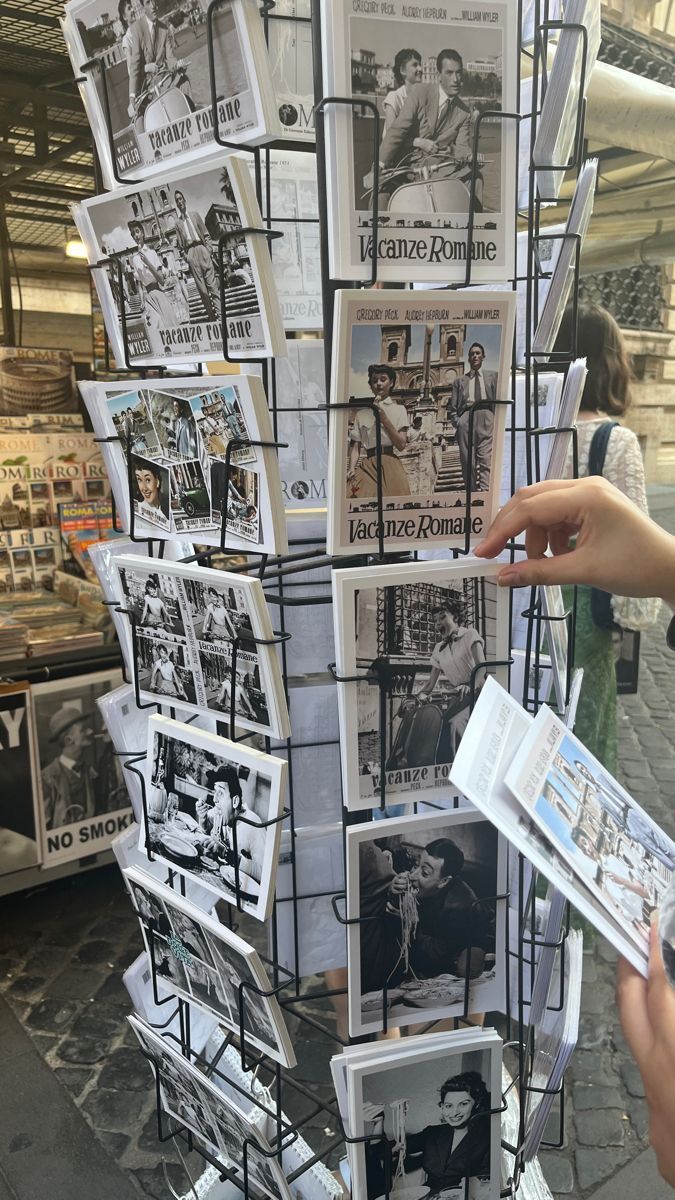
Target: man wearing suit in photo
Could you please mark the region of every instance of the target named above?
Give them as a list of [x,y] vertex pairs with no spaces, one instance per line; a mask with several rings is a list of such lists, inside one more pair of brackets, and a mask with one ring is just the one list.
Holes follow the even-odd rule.
[[[470,371],[456,379],[448,416],[454,426],[460,457],[460,462],[465,490],[470,491],[488,491],[490,486],[494,419],[494,404],[497,399],[497,372],[484,369],[485,349],[481,343],[475,342],[470,345],[468,356]],[[472,462],[469,464],[469,439],[471,411],[478,402],[488,402],[489,407],[481,407],[473,414],[472,447]]]
[[[465,165],[469,178],[473,151],[473,131],[471,110],[460,97],[463,75],[463,62],[460,54],[452,49],[443,49],[437,56],[437,81],[429,83],[419,83],[411,85],[402,108],[387,130],[380,147],[380,165],[382,169],[393,168],[400,164],[410,166],[434,160],[438,163]],[[480,199],[478,185],[476,195]]]
[[178,248],[186,259],[206,313],[207,320],[215,321],[220,319],[220,306],[217,279],[211,252],[211,239],[200,214],[195,211],[188,212],[184,194],[177,189],[174,194],[177,211],[175,222]]
[[139,18],[130,25],[128,30],[129,40],[129,116],[133,118],[139,115],[136,110],[136,100],[145,89],[152,77],[165,70],[180,69],[181,73],[175,84],[192,103],[191,86],[185,73],[186,61],[175,58],[175,36],[172,28],[158,17],[156,0],[141,0],[142,13]]

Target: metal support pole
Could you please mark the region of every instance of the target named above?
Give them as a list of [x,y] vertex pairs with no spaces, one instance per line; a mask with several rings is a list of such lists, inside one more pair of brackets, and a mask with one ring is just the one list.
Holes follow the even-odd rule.
[[0,296],[2,303],[3,329],[3,345],[16,346],[16,334],[12,294],[10,259],[10,241],[7,223],[4,200],[0,197]]

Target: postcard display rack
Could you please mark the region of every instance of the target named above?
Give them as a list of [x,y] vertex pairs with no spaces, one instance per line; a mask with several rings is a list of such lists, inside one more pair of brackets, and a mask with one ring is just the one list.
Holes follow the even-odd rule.
[[[347,935],[348,928],[370,918],[345,916],[346,894],[333,890],[305,892],[299,885],[295,857],[290,853],[290,902],[295,971],[278,961],[278,900],[270,918],[270,957],[261,956],[269,971],[269,989],[250,982],[238,983],[239,1035],[226,1035],[220,1049],[209,1062],[193,1049],[191,1037],[191,1007],[184,999],[166,994],[166,985],[156,974],[154,955],[150,954],[153,1002],[168,1015],[155,1026],[186,1060],[202,1068],[207,1077],[224,1083],[268,1122],[269,1149],[261,1151],[259,1143],[243,1139],[241,1170],[228,1164],[194,1137],[187,1123],[182,1129],[173,1115],[170,1120],[163,1111],[161,1069],[155,1069],[159,1141],[176,1139],[197,1150],[211,1167],[212,1190],[199,1193],[220,1200],[219,1185],[229,1181],[249,1196],[249,1159],[252,1151],[279,1163],[291,1195],[311,1195],[301,1184],[323,1158],[346,1143],[381,1143],[384,1168],[383,1195],[389,1200],[396,1171],[391,1146],[383,1133],[350,1138],[337,1103],[324,1101],[280,1064],[254,1047],[247,1034],[246,1006],[256,997],[275,999],[283,1011],[334,1039],[317,1017],[304,1010],[306,1004],[343,995],[346,988],[304,990],[300,970],[300,905],[323,897],[330,902],[336,924]],[[534,1087],[531,1081],[538,1032],[526,1022],[534,977],[535,951],[564,952],[569,930],[569,911],[559,940],[548,942],[537,928],[535,912],[536,875],[521,856],[510,853],[508,890],[487,898],[498,922],[505,923],[506,1043],[512,1056],[514,1082],[504,1090],[491,1112],[503,1114],[510,1105],[510,1089],[520,1098],[517,1138],[502,1147],[507,1164],[501,1196],[515,1196],[528,1175],[523,1153],[528,1096],[548,1090]],[[264,585],[266,602],[276,610],[274,643],[279,649],[285,686],[287,690],[291,615],[331,603],[330,589],[313,587],[317,571],[349,565],[375,566],[417,559],[417,553],[391,554],[384,533],[385,502],[382,491],[382,473],[377,472],[377,549],[368,555],[333,559],[317,537],[289,537],[290,553],[277,557],[264,554],[230,570],[255,573]],[[526,310],[524,359],[524,425],[507,418],[507,435],[511,440],[511,472],[515,479],[516,444],[523,446],[529,483],[540,479],[540,439],[561,430],[538,424],[538,376],[544,369],[565,371],[576,355],[576,345],[570,345],[566,353],[542,354],[532,350],[532,330],[536,327],[539,311],[539,286],[544,275],[539,260],[541,201],[536,188],[536,162],[529,160],[529,211],[518,214],[527,221],[527,260],[525,272],[511,282],[524,288]],[[312,0],[312,17],[275,12],[275,4],[270,0],[261,7],[266,33],[276,20],[311,28],[314,65],[316,147],[297,146],[317,159],[320,243],[326,377],[330,381],[333,317],[337,291],[355,285],[331,277],[328,256],[325,122],[328,111],[340,108],[372,110],[376,151],[379,144],[379,115],[373,103],[359,97],[326,95],[321,74],[322,50],[319,2]],[[236,229],[234,236],[248,235],[271,239],[282,238],[286,224],[308,222],[314,218],[276,218],[271,208],[272,163],[269,146],[250,149],[222,138],[218,126],[218,82],[213,46],[213,17],[229,0],[211,0],[207,17],[210,81],[215,141],[226,151],[236,149],[252,156],[257,199],[265,216],[261,229]],[[534,588],[521,615],[526,621],[525,668],[522,703],[533,714],[540,707],[539,666],[543,630],[556,620],[568,626],[568,657],[564,699],[569,704],[576,600],[562,616],[545,614]],[[548,21],[548,0],[536,0],[533,49],[518,48],[530,58],[532,71],[532,146],[546,80],[547,43],[550,35],[564,27],[561,21]],[[480,137],[486,120],[519,126],[522,118],[518,112],[492,110],[482,113],[475,122],[467,237],[470,242],[475,221]],[[334,739],[295,742],[292,734],[283,742],[289,762],[288,801],[278,822],[285,822],[293,846],[295,826],[292,756],[338,744]],[[260,367],[275,432],[274,446],[282,448],[276,433],[281,414],[300,411],[278,394],[274,359],[260,359]],[[289,1152],[307,1129],[323,1111],[326,1126],[338,1131],[291,1170]],[[573,161],[546,166],[552,172],[580,171],[583,159],[583,85],[579,93]],[[153,861],[142,752],[125,756],[124,766],[138,779],[142,792],[148,861]],[[388,699],[375,663],[367,678],[380,692],[379,715],[380,763],[386,760],[385,724]],[[252,1072],[269,1086],[262,1095],[235,1079],[228,1068],[226,1050],[231,1055],[234,1047],[243,1072]],[[213,554],[230,553],[227,543],[228,489],[224,489],[220,545],[192,557],[200,567],[209,565]],[[130,496],[130,540],[147,543],[149,556],[164,557],[164,544],[138,536],[133,519],[131,453],[127,454]],[[470,675],[472,708],[480,676],[501,667],[508,670],[514,660],[509,656],[479,664]],[[467,963],[462,1011],[455,1017],[455,1027],[471,1029],[471,980]],[[555,1089],[559,1135],[541,1143],[548,1148],[561,1148],[564,1134],[564,1085]],[[219,730],[235,743],[249,736],[238,731],[235,708],[235,688],[231,688],[229,721],[219,724]],[[375,246],[378,241],[378,152],[373,157],[374,170],[370,222]],[[334,662],[325,666],[335,684],[356,690],[364,682],[365,674],[341,675]],[[455,560],[470,553],[472,494],[468,488],[465,509],[465,544],[451,551]],[[235,866],[234,899],[230,909],[231,928],[236,928],[238,915],[245,907],[239,869]],[[226,312],[223,260],[233,233],[222,233],[218,246],[221,311]],[[576,317],[580,240],[578,235],[560,234],[574,241],[572,303]],[[388,795],[386,772],[381,769],[374,804],[383,814],[393,798]],[[118,279],[118,291],[122,299],[121,323],[126,366],[132,368],[124,303],[124,280]],[[234,449],[248,445],[270,446],[267,442],[250,443],[237,438],[228,443],[224,474],[229,480]],[[112,164],[116,163],[110,105],[103,73],[103,92]],[[185,875],[169,870],[168,883],[180,897],[186,894]],[[373,405],[375,416],[375,458],[379,465],[383,453],[380,415]],[[382,991],[381,1031],[387,1033],[389,1008],[386,981]],[[230,349],[224,319],[222,357],[231,364],[242,361]],[[160,707],[143,702],[137,672],[130,679],[139,709]],[[495,403],[513,412],[516,370],[512,371],[512,395],[497,398]],[[378,257],[372,255],[372,270],[364,288],[378,284]],[[465,278],[453,287],[472,285],[472,258],[468,253]],[[118,609],[130,618],[133,650],[137,647],[136,619],[128,610]],[[469,462],[474,435],[474,409],[471,413],[468,432]],[[343,832],[356,821],[353,813],[342,810]],[[158,932],[152,919],[146,925],[150,949]],[[574,26],[584,45],[582,81],[585,69],[585,27]],[[576,474],[576,428],[568,428],[571,439]],[[231,652],[234,663],[241,648],[237,637],[232,640]],[[561,988],[556,1009],[564,1005],[564,972],[561,972]],[[82,73],[97,71],[97,62],[82,64]],[[307,572],[313,584],[306,588],[297,579]],[[525,547],[513,543],[509,548],[513,559]],[[508,233],[516,246],[517,225]],[[520,595],[511,598],[511,606],[522,604]],[[368,404],[361,400],[333,408]],[[469,1200],[469,1179],[461,1192]],[[112,166],[118,184],[133,182],[119,177]],[[285,1110],[300,1111],[292,1121]],[[121,258],[113,260],[121,276]],[[265,737],[265,748],[270,753],[271,741]],[[168,706],[168,716],[175,717],[175,709]]]

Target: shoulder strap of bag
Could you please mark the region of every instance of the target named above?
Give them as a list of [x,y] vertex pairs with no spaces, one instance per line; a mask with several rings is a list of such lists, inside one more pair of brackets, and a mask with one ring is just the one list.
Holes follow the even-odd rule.
[[597,475],[602,476],[608,443],[612,430],[620,423],[616,421],[607,421],[602,423],[594,433],[589,450],[588,472],[590,476]]

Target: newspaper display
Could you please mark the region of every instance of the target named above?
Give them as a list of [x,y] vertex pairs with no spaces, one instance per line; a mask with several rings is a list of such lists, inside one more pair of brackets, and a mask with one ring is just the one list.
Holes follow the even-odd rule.
[[[321,284],[317,172],[315,153],[287,150],[270,150],[262,157],[262,213],[272,228],[283,233],[283,237],[273,239],[270,243],[273,276],[277,291],[285,330],[321,330],[323,326],[323,310]],[[250,158],[247,163],[254,179],[254,162]],[[288,23],[274,19],[273,27]],[[268,188],[267,179],[268,169],[270,177]]]
[[[487,675],[484,663],[505,663],[508,656],[508,598],[495,582],[499,564],[464,557],[456,562],[425,562],[340,570],[332,573],[337,663],[341,677],[364,676],[357,682],[338,683],[344,805],[350,810],[369,808],[380,801],[381,747],[384,738],[387,801],[451,801],[454,794],[449,785],[452,763],[469,720],[471,704],[484,685]],[[493,668],[506,684],[507,666]]]
[[361,553],[378,548],[378,491],[382,494],[383,534],[388,550],[413,550],[436,545],[461,547],[481,539],[497,512],[507,403],[510,398],[510,360],[516,294],[479,291],[452,293],[383,291],[339,291],[337,299],[331,396],[331,411],[328,553],[337,554]]
[[244,729],[285,738],[288,734],[288,714],[277,657],[271,642],[274,635],[259,579],[197,566],[176,564],[161,560],[120,555],[115,561],[126,609],[134,623],[132,662],[127,664],[138,680],[141,698],[170,705],[174,700],[189,711],[221,716],[227,722],[233,711],[237,724]]
[[[207,0],[192,0],[187,6],[169,11],[156,0],[128,0],[112,5],[106,0],[70,0],[65,9],[62,27],[76,79],[85,76],[80,91],[104,170],[106,188],[116,187],[116,177],[148,177],[162,171],[164,164],[195,162],[217,151],[207,40]],[[255,5],[235,0],[214,10],[211,21],[217,101],[217,129],[222,140],[252,145],[275,139],[279,133],[262,24]]]
[[[397,0],[384,4],[364,4],[359,0],[322,1],[321,8],[325,94],[364,101],[354,108],[335,104],[326,110],[330,272],[335,278],[364,281],[370,277],[374,252],[372,226],[375,142],[379,164],[378,278],[382,281],[459,282],[465,279],[469,256],[472,283],[505,280],[513,276],[513,227],[516,179],[516,122],[489,118],[476,125],[481,111],[517,111],[517,6],[509,0],[499,0],[487,7],[470,0],[459,11],[440,6],[424,10]],[[474,181],[474,226],[470,252],[468,248],[472,176]]]
[[315,141],[314,90],[314,72],[311,22],[311,0],[276,0],[273,19],[267,22],[268,53],[277,103],[282,138],[311,143]]
[[[104,262],[93,274],[115,360],[125,362],[125,333],[130,365],[192,364],[194,360],[222,360],[225,336],[230,354],[240,357],[266,357],[284,354],[283,326],[273,282],[266,237],[237,233],[244,228],[260,229],[262,219],[244,160],[231,154],[212,164],[171,172],[146,184],[129,187],[73,205],[73,215],[92,266]],[[218,245],[224,236],[223,251],[224,330],[221,309],[221,284]]]

